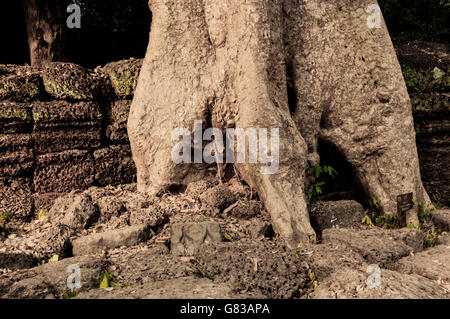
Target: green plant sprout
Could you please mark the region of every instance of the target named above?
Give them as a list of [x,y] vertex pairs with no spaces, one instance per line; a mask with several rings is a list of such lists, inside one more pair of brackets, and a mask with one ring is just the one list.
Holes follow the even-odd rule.
[[400,227],[400,222],[398,216],[393,216],[385,214],[382,214],[380,209],[377,203],[378,203],[376,198],[374,198],[368,201],[369,212],[361,221],[361,223],[372,227],[376,226],[381,227],[387,229],[396,229]]
[[100,283],[99,288],[103,289],[107,288],[111,288],[116,287],[126,288],[127,286],[117,281],[115,281],[114,275],[105,270]]
[[327,165],[321,166],[322,165],[317,165],[311,168],[310,169],[310,173],[312,177],[313,177],[315,181],[311,184],[310,188],[306,191],[307,195],[310,200],[318,196],[319,195],[323,194],[323,188],[322,188],[326,183],[325,181],[321,180],[320,179],[322,175],[327,175],[331,177],[331,178],[335,178],[338,174],[339,175],[337,171],[332,167]]

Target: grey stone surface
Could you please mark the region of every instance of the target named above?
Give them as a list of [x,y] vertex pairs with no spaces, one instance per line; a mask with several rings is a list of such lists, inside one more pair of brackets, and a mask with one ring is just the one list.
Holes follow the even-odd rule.
[[47,92],[57,99],[88,100],[98,97],[101,93],[99,79],[95,74],[82,67],[72,63],[56,62],[51,62],[42,72],[43,83]]
[[115,196],[104,196],[106,197],[102,197],[98,200],[97,204],[99,208],[100,216],[109,219],[114,216],[119,216],[124,212],[126,211],[126,206],[125,208],[124,202]]
[[449,293],[435,281],[416,275],[403,274],[385,269],[381,269],[380,274],[380,288],[370,288],[367,284],[367,279],[370,274],[366,272],[368,269],[353,269],[345,267],[337,271],[330,276],[315,289],[309,296],[309,298],[316,299],[425,299],[434,299],[449,298]]
[[232,204],[237,200],[237,196],[227,187],[223,185],[218,185],[203,192],[199,197],[199,198],[203,205],[210,207],[217,208],[222,211]]
[[110,80],[116,94],[120,99],[132,98],[133,97],[139,75],[140,69],[142,65],[142,59],[129,58],[130,59],[113,62],[107,64],[102,68],[103,72],[107,74]]
[[90,196],[79,191],[73,191],[65,195],[58,197],[54,202],[51,208],[45,216],[45,221],[48,221],[57,228],[58,227],[65,227],[74,232],[83,230],[91,226],[95,222],[96,222],[99,216],[98,208],[94,205]]
[[434,280],[444,281],[450,290],[450,244],[446,243],[426,250],[416,254],[413,256],[408,256],[398,261],[396,270],[407,273],[415,274]]
[[198,269],[202,274],[218,283],[226,283],[236,290],[252,291],[263,295],[268,298],[291,298],[303,288],[306,286],[308,279],[307,267],[294,253],[285,247],[272,242],[266,241],[253,242],[248,240],[241,240],[236,242],[226,243],[216,243],[203,246],[195,256]]
[[124,228],[111,230],[101,233],[96,233],[75,239],[72,243],[73,247],[73,254],[76,256],[94,254],[99,253],[105,250],[111,249],[123,246],[134,246],[149,239],[150,235],[149,228],[147,225],[137,225],[135,226],[131,226]]
[[241,292],[233,290],[229,285],[215,282],[202,276],[196,268],[190,257],[174,257],[165,244],[158,244],[144,249],[130,249],[113,251],[109,256],[110,265],[109,270],[113,274],[116,281],[129,286],[125,289],[117,287],[112,289],[94,289],[90,291],[80,293],[76,298],[98,299],[103,298],[113,299],[118,298],[163,299],[176,299],[180,298],[187,299],[212,298],[216,299],[229,298],[265,298],[262,294],[251,292]]
[[424,240],[425,236],[423,232],[421,230],[414,228],[404,228],[396,230],[392,233],[394,240],[400,241],[404,243],[413,249],[413,252],[419,252],[423,250],[424,244]]
[[197,200],[200,196],[201,195],[210,188],[214,186],[211,182],[204,180],[198,180],[200,181],[193,182],[188,184],[185,191],[185,194]]
[[190,258],[180,257],[173,256],[166,245],[161,243],[157,245],[145,248],[145,250],[139,249],[140,250],[123,251],[119,254],[110,256],[110,260],[115,266],[114,272],[123,284],[131,285],[138,282],[144,285],[148,284],[154,281],[161,281],[175,278],[193,276],[198,276],[199,272],[190,261]]
[[222,235],[219,223],[215,222],[201,222],[197,223],[178,223],[171,226],[171,254],[179,256],[191,256],[198,252],[201,245],[205,243],[213,243],[222,241]]
[[69,205],[67,211],[63,212],[64,216],[61,220],[61,224],[65,225],[71,229],[77,231],[85,229],[89,227],[98,217],[98,209],[94,206],[90,197],[84,194],[79,194],[81,195],[77,195]]
[[164,224],[168,221],[168,214],[161,208],[157,205],[150,205],[150,207],[137,209],[132,211],[130,215],[130,225],[145,224],[152,227],[157,227]]
[[187,277],[175,278],[161,281],[157,281],[131,289],[127,289],[115,288],[110,291],[103,289],[98,289],[80,293],[75,299],[164,299],[228,299],[250,299],[261,298],[264,296],[243,292],[244,293],[234,292],[228,285],[215,283],[207,278],[199,278],[192,275]]
[[352,200],[342,200],[340,201],[319,201],[312,204],[310,210],[311,224],[316,231],[320,232],[324,229],[331,228],[342,228],[359,225],[364,215],[364,207],[359,203]]
[[51,257],[53,254],[57,254],[61,257],[65,257],[70,256],[71,252],[71,239],[75,232],[74,230],[64,225],[52,225],[50,228],[46,229],[41,233],[38,233],[36,237],[33,238],[34,250],[41,256]]
[[32,195],[33,190],[32,183],[32,179],[26,178],[14,179],[8,178],[4,178],[0,177],[0,211],[10,211],[20,218],[29,218],[32,214],[34,206]]
[[450,231],[450,209],[437,209],[439,210],[435,210],[431,211],[433,221],[437,228],[441,230],[442,231]]
[[35,258],[34,260],[33,255],[24,253],[6,253],[0,252],[0,268],[5,268],[10,270],[14,270],[32,268],[36,263]]
[[[42,258],[50,258],[56,254],[61,258],[71,256],[72,252],[71,239],[77,232],[64,225],[60,224],[55,225],[48,223],[43,224],[39,223],[41,227],[37,226],[34,230],[21,234],[14,234],[10,236],[4,241],[0,247],[0,252],[9,255],[20,254],[11,262],[26,265],[22,261],[26,260],[31,257],[29,261],[35,264]],[[10,266],[6,266],[6,268],[14,269],[15,266],[11,265]],[[25,255],[30,256],[25,259],[19,255]],[[37,258],[33,261],[34,257]]]
[[314,245],[308,245],[307,247],[298,250],[298,257],[307,264],[319,282],[321,282],[336,271],[343,268],[348,267],[356,269],[360,269],[367,265],[367,261],[359,254],[351,249],[343,243],[336,242],[334,243],[330,243]]
[[256,216],[260,214],[261,210],[261,203],[258,201],[254,200],[240,199],[232,209],[231,208],[230,214],[234,217],[241,219],[249,219]]
[[450,234],[448,233],[442,235],[438,238],[437,243],[437,244],[442,245],[450,245]]
[[54,298],[62,298],[63,295],[70,290],[67,286],[67,279],[71,273],[67,272],[69,265],[78,265],[81,276],[80,280],[81,286],[77,291],[83,291],[98,287],[100,283],[103,273],[107,266],[106,260],[90,256],[80,257],[69,258],[56,262],[49,263],[32,269],[26,273],[11,273],[0,276],[0,297],[10,299],[31,299]]
[[248,227],[248,231],[250,238],[255,239],[259,239],[263,238],[273,232],[271,224],[262,220],[255,218],[249,221],[252,221]]
[[359,254],[370,264],[377,264],[381,267],[388,267],[398,260],[408,255],[415,249],[409,246],[400,239],[395,237],[399,235],[396,230],[385,230],[380,228],[362,229],[337,229],[331,228],[323,231],[322,238],[323,243],[329,243],[333,244],[338,243],[346,246],[350,249]]

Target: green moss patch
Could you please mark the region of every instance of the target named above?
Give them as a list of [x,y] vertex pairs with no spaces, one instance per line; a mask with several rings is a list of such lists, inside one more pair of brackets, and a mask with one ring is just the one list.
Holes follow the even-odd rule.
[[63,122],[67,123],[72,122],[92,122],[100,121],[103,117],[100,107],[94,102],[85,102],[54,101],[50,102],[34,102],[32,113],[35,124],[58,122]]
[[403,73],[408,90],[409,93],[419,93],[440,92],[438,93],[448,92],[450,87],[450,77],[448,73],[436,67],[433,69],[424,69],[408,67],[403,67]]
[[115,92],[118,97],[122,99],[126,99],[133,96],[136,88],[141,67],[143,61],[139,59],[131,58],[132,59],[113,62],[108,64],[103,68],[103,72],[107,74],[111,82]]
[[414,93],[410,95],[412,107],[413,112],[438,112],[443,111],[450,112],[450,94],[446,93]]
[[56,62],[50,64],[43,72],[43,80],[46,91],[56,99],[83,100],[91,100],[97,97],[99,94],[98,84],[94,76],[84,68],[72,63],[66,63]]
[[25,107],[24,105],[19,103],[17,104],[13,102],[2,102],[4,103],[0,103],[0,121],[16,121],[31,122],[31,112],[30,108]]
[[39,74],[35,73],[34,74],[22,75],[11,75],[4,77],[0,79],[0,100],[14,100],[21,101],[32,100],[37,98],[43,94],[44,90],[41,78]]

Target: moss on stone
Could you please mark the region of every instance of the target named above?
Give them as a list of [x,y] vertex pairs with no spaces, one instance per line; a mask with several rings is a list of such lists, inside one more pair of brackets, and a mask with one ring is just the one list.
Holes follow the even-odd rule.
[[[50,113],[46,112],[37,112],[33,111],[33,119],[35,123],[42,122],[42,121],[46,121],[47,122],[52,120]],[[56,119],[56,117],[53,118]]]
[[43,73],[43,79],[45,90],[50,94],[57,99],[88,100],[94,99],[96,95],[96,87],[94,79],[88,71],[82,67],[72,63],[68,63],[54,62],[56,63],[51,63]]
[[45,88],[48,93],[59,99],[64,99],[68,98],[78,100],[88,100],[93,98],[93,96],[90,92],[86,92],[85,90],[76,89],[68,83],[59,83],[56,81],[46,80],[48,81],[44,81]]
[[31,114],[30,110],[24,107],[16,107],[12,105],[6,105],[0,104],[0,120],[20,120],[25,122],[30,121],[31,121]]
[[436,112],[443,111],[450,112],[450,95],[446,93],[413,93],[410,95],[411,99],[411,103],[413,112]]
[[64,101],[53,101],[51,102],[37,102],[33,104],[32,114],[35,124],[58,122],[62,122],[66,123],[73,122],[92,122],[101,121],[103,117],[100,106],[94,102],[78,101],[80,102]]
[[124,118],[126,119],[127,118],[129,113],[127,112],[121,112],[117,114],[116,113],[113,119],[112,117],[112,121],[118,121]]
[[129,98],[133,96],[137,85],[139,74],[142,64],[142,60],[138,59],[130,58],[132,59],[115,62],[110,63],[105,66],[103,70],[108,76],[111,81],[113,87],[117,96],[123,99]]
[[35,99],[40,96],[43,92],[42,80],[38,74],[31,74],[29,75],[13,75],[5,77],[0,80],[0,100],[30,100]]
[[423,69],[410,67],[403,67],[403,73],[408,90],[411,93],[441,92],[448,92],[450,87],[450,77],[448,73],[436,68],[432,70]]

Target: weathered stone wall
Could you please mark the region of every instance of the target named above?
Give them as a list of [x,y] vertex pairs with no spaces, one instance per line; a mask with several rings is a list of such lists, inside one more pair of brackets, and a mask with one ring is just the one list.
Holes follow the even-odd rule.
[[48,209],[55,198],[74,189],[85,189],[91,186],[100,186],[130,183],[136,180],[136,170],[132,158],[126,130],[126,122],[142,60],[131,59],[113,63],[91,70],[67,63],[55,63],[44,69],[35,69],[25,66],[0,65],[0,211],[9,210],[21,217],[27,218],[32,217],[42,209]]
[[450,57],[448,47],[435,43],[416,42],[397,47],[397,54],[401,65],[412,103],[421,173],[424,185],[432,200],[438,204],[450,206],[450,86]]

